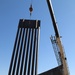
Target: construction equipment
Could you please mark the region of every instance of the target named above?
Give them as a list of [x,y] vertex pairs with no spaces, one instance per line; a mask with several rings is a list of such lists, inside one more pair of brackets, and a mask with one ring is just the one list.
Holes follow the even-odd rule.
[[33,11],[33,9],[32,4],[33,0],[31,0],[29,9],[30,15],[30,19]]
[[31,3],[29,10],[30,12],[30,17],[31,15],[33,10],[32,5]]
[[65,55],[65,54],[61,41],[60,36],[58,30],[56,21],[53,10],[51,0],[46,0],[48,5],[49,10],[51,17],[54,29],[55,33],[55,34],[54,38],[53,36],[51,36],[51,40],[53,47],[53,48],[55,52],[56,57],[57,59],[58,65],[63,65],[62,74],[63,75],[69,75],[69,73],[67,63],[67,59]]

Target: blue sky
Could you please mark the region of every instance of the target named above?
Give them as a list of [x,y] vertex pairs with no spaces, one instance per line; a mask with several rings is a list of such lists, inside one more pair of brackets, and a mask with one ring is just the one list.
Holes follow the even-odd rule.
[[[31,0],[0,0],[0,75],[8,75],[8,73],[11,57],[15,39],[18,25],[19,19],[30,19],[29,10],[29,8]],[[66,55],[69,68],[70,74],[70,75],[74,75],[75,69],[75,62],[74,64],[75,58],[74,59],[75,55],[75,25],[75,0],[52,0],[52,2],[56,18],[59,30],[59,32],[62,37],[62,43],[64,47]],[[57,66],[57,62],[56,59],[52,46],[50,39],[50,36],[53,35],[53,36],[55,35],[50,16],[47,5],[46,0],[33,0],[32,4],[33,6],[33,11],[31,19],[36,19],[41,20],[40,37],[39,53],[38,58],[38,73],[40,73],[44,71],[48,70]]]

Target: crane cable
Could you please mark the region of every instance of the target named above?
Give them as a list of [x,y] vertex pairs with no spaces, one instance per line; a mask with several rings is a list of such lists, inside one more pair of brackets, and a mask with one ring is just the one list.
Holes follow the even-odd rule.
[[32,4],[33,0],[31,0],[31,3],[29,8],[30,14],[30,19],[32,14],[33,9]]

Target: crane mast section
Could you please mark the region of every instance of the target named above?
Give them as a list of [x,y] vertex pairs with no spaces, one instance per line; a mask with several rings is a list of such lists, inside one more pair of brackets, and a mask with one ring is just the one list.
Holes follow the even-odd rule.
[[54,29],[55,33],[55,35],[58,47],[59,47],[60,54],[60,58],[62,62],[63,67],[63,71],[62,69],[63,72],[63,75],[69,75],[67,64],[65,54],[64,56],[64,51],[62,45],[60,37],[57,26],[56,21],[53,10],[51,0],[46,0],[48,5],[49,10],[51,17]]

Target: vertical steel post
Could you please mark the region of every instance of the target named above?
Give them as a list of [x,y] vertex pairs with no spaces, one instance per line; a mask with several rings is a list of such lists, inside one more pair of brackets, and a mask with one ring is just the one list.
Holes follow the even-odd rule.
[[21,60],[22,50],[23,43],[24,37],[25,29],[22,29],[23,34],[22,37],[20,49],[18,61],[17,66],[16,75],[19,75],[19,70],[21,61],[19,60]]
[[23,51],[22,59],[20,71],[20,75],[23,74],[23,69],[24,61],[25,57],[24,59],[25,55],[26,49],[25,51],[26,45],[27,35],[28,33],[28,29],[26,29],[26,33],[25,38]]
[[32,50],[33,38],[33,30],[35,29],[32,29],[31,41],[30,45],[30,49],[29,58],[28,69],[27,75],[30,75],[30,69],[31,71],[30,65],[31,67],[31,62]]
[[32,30],[29,29],[28,41],[27,45],[27,49],[25,62],[24,71],[24,75],[26,74],[27,67],[28,57],[29,46],[30,40],[30,31]]
[[16,49],[15,51],[17,42],[19,31],[19,26],[18,28],[15,41],[14,47],[11,60],[10,66],[9,70],[8,75],[11,75],[12,67],[14,61],[12,60],[14,60]]
[[15,75],[16,68],[17,62],[16,64],[17,60],[17,59],[19,51],[18,52],[19,48],[20,42],[22,30],[22,27],[20,31],[19,39],[16,52],[14,63],[12,73],[12,75]]
[[36,48],[35,50],[36,42],[36,30],[35,28],[34,37],[34,41],[33,52],[32,64],[31,75],[34,75],[34,67],[35,59],[34,61],[35,57],[35,52]]

